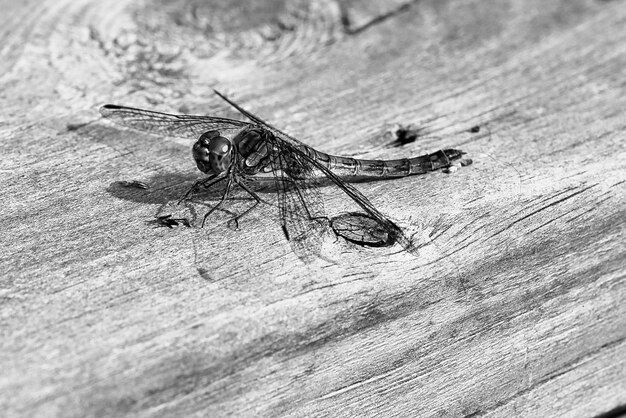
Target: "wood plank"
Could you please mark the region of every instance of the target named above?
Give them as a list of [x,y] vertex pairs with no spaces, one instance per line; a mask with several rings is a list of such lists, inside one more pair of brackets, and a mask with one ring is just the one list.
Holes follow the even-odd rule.
[[[108,3],[85,0],[6,3],[0,20],[0,156],[4,226],[0,254],[0,407],[9,416],[527,416],[595,416],[626,405],[626,245],[626,149],[625,145],[626,8],[623,1],[389,1],[276,1],[228,3],[192,0]],[[281,232],[275,207],[263,206],[242,220],[238,232],[226,227],[227,213],[216,213],[205,228],[158,228],[148,222],[158,213],[176,212],[199,220],[208,207],[200,202],[176,207],[176,200],[200,175],[189,155],[194,138],[161,138],[121,129],[100,120],[96,109],[107,102],[172,112],[240,117],[212,93],[217,87],[246,108],[321,151],[364,158],[398,158],[453,147],[465,150],[475,163],[457,171],[356,185],[374,204],[424,246],[416,257],[398,247],[365,249],[327,235],[320,259],[302,264]],[[400,148],[392,145],[394,124],[417,126],[421,136]],[[345,196],[330,187],[323,188],[329,214],[346,210]],[[124,187],[123,181],[146,182],[148,190]],[[229,208],[240,211],[249,203],[236,200]]]

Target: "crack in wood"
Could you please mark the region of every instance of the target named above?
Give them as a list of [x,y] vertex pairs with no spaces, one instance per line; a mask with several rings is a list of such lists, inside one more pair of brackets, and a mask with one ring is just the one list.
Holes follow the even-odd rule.
[[372,27],[402,14],[409,10],[412,5],[417,3],[422,0],[415,0],[403,3],[389,11],[384,12],[378,15],[370,16],[369,19],[364,22],[356,23],[354,21],[350,16],[350,12],[344,3],[340,3],[340,20],[344,33],[352,36],[357,35]]
[[528,214],[521,217],[510,223],[504,228],[485,239],[490,239],[505,231],[510,229],[515,225],[535,215],[540,212],[549,208],[565,201],[578,195],[585,192],[590,189],[597,186],[596,184],[586,187],[563,198],[542,207]]

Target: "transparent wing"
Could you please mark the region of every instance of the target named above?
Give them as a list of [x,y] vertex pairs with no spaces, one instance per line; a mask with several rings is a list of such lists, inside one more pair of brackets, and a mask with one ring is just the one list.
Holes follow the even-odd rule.
[[269,140],[271,152],[272,170],[275,179],[278,196],[278,202],[281,226],[295,253],[305,262],[310,262],[321,253],[324,232],[327,224],[322,196],[319,189],[319,179],[313,176],[314,168],[301,153],[293,152],[289,144],[275,137]]
[[100,112],[103,117],[112,121],[119,125],[141,131],[150,133],[181,137],[192,137],[196,138],[208,131],[213,130],[217,130],[224,134],[233,134],[250,125],[249,123],[226,118],[206,116],[186,115],[176,115],[122,106],[108,104],[100,107]]
[[352,185],[343,181],[322,164],[311,158],[299,149],[278,137],[272,140],[274,153],[273,157],[274,165],[273,170],[278,185],[279,195],[279,205],[282,225],[297,255],[305,261],[314,255],[320,255],[323,233],[329,221],[325,216],[322,197],[319,189],[319,178],[313,177],[313,172],[319,170],[364,210],[371,223],[376,223],[380,229],[386,231],[386,244],[398,243],[408,252],[417,254],[418,249],[397,225],[379,212],[369,200]]
[[274,127],[259,117],[244,109],[236,103],[232,101],[217,90],[214,90],[215,94],[217,95],[238,111],[256,124],[262,126],[266,129],[278,136],[283,140],[288,143],[295,146],[306,146],[305,144],[298,140]]
[[[311,221],[306,225],[307,219],[289,219],[291,212],[302,213],[302,206],[317,207],[312,204],[322,199],[313,181],[313,171],[319,170],[366,212],[369,217],[380,225],[389,235],[389,239],[400,244],[406,251],[416,254],[418,249],[398,226],[378,211],[370,201],[352,185],[345,182],[325,166],[303,152],[300,148],[307,147],[303,143],[274,127],[255,115],[247,111],[214,89],[216,94],[240,112],[251,120],[274,134],[272,150],[273,171],[276,179],[279,184],[279,205],[281,209],[281,220],[287,235],[291,239],[289,228],[293,228],[296,235],[304,240],[300,243],[294,242],[294,250],[305,248],[308,243],[313,248],[321,248],[321,237],[319,233],[316,238],[306,238],[305,234],[311,227]],[[293,186],[283,185],[285,180],[292,181]],[[293,179],[293,173],[298,173],[302,178]],[[284,173],[280,176],[276,174],[277,169]],[[307,181],[307,172],[309,177]]]
[[413,245],[411,241],[397,225],[386,217],[379,211],[375,207],[367,198],[352,185],[345,182],[321,163],[311,158],[301,151],[296,148],[289,145],[292,153],[296,153],[300,155],[302,159],[307,160],[312,167],[320,171],[364,210],[369,217],[380,225],[388,234],[389,240],[399,243],[407,251],[413,253],[417,253],[417,248]]

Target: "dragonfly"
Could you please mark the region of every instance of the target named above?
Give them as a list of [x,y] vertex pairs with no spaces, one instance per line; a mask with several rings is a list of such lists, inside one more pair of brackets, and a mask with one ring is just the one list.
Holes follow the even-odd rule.
[[351,178],[397,178],[426,173],[450,167],[453,161],[461,159],[465,153],[457,149],[445,149],[429,154],[414,157],[388,160],[367,160],[333,155],[318,151],[275,127],[240,106],[215,89],[216,94],[251,122],[213,116],[171,114],[111,104],[103,105],[99,110],[103,117],[121,126],[157,135],[198,138],[192,147],[192,155],[199,170],[208,176],[199,180],[186,192],[181,201],[188,199],[202,188],[208,188],[220,182],[226,182],[220,200],[204,215],[202,227],[210,215],[229,199],[234,187],[239,186],[252,197],[253,205],[228,221],[238,226],[238,221],[264,201],[250,186],[256,176],[271,173],[277,196],[280,224],[283,232],[296,254],[304,261],[309,261],[321,253],[324,232],[329,223],[320,189],[324,182],[338,189],[361,208],[363,216],[376,225],[384,235],[386,245],[397,243],[410,253],[417,254],[418,248],[401,228],[380,211],[352,184],[346,181]]

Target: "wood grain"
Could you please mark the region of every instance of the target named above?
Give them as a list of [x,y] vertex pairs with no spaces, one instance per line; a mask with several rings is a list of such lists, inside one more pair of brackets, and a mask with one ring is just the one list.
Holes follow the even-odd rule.
[[[0,269],[0,406],[5,416],[593,416],[626,406],[626,116],[626,6],[624,1],[344,1],[299,1],[227,2],[189,0],[136,2],[56,1],[4,3],[0,20],[0,167],[3,223]],[[239,232],[226,227],[227,214],[217,214],[207,227],[167,229],[146,223],[159,211],[206,211],[202,203],[175,209],[175,201],[199,175],[189,155],[193,138],[160,138],[123,130],[99,120],[96,108],[107,102],[173,112],[237,116],[211,92],[216,87],[250,110],[321,151],[369,158],[417,155],[449,147],[464,149],[475,163],[458,171],[356,185],[376,206],[425,245],[418,258],[394,248],[365,249],[328,237],[322,257],[311,264],[300,263],[279,228],[275,208],[264,206],[243,220]],[[387,131],[395,124],[417,125],[424,136],[403,147],[393,147]],[[325,189],[329,211],[341,208],[343,197],[331,188]],[[149,190],[123,187],[123,181],[148,183]]]

